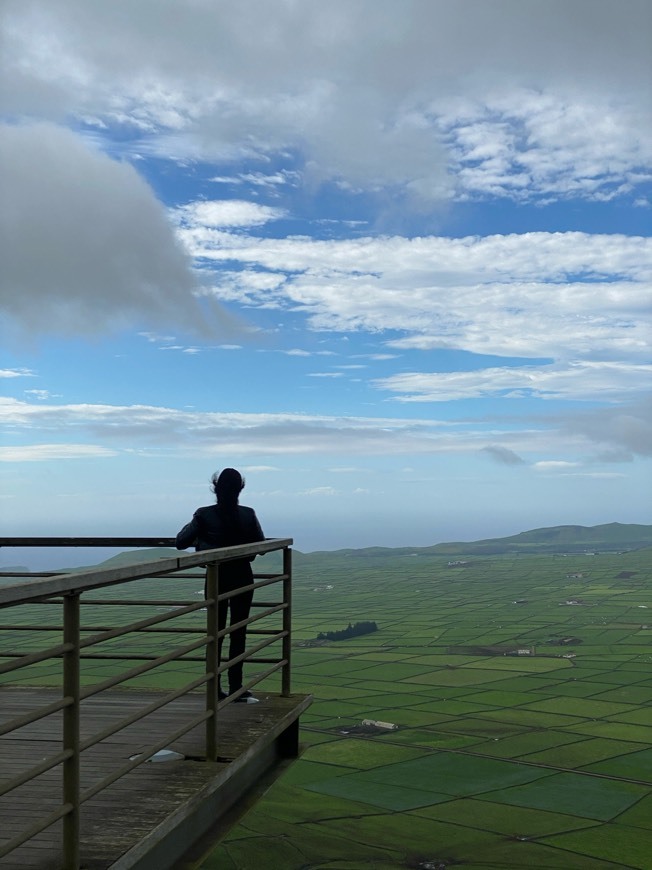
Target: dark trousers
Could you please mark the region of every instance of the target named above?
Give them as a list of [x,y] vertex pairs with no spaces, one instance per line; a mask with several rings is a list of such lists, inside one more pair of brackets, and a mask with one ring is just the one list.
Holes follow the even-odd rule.
[[[226,626],[228,610],[230,612],[229,626],[248,618],[253,598],[253,589],[218,603],[218,630],[223,630]],[[229,660],[241,655],[246,649],[246,627],[242,627],[230,633],[229,638]],[[243,682],[243,662],[240,662],[228,669],[229,692],[233,692],[241,687]],[[220,594],[236,589],[243,585],[242,579],[234,580],[220,578]],[[224,638],[218,638],[218,662],[222,661],[222,646]]]

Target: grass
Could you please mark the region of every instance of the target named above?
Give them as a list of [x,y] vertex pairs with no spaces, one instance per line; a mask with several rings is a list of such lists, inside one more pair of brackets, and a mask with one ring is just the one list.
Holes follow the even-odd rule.
[[[652,852],[651,638],[650,551],[605,554],[468,556],[465,566],[452,568],[444,555],[391,555],[391,551],[357,558],[340,554],[298,555],[295,561],[294,644],[365,619],[377,622],[378,632],[314,647],[297,645],[293,651],[293,690],[315,694],[314,704],[302,718],[302,755],[195,868],[343,868],[417,868],[429,863],[449,867],[581,870],[645,870]],[[171,687],[202,666],[190,663],[167,667],[132,684]],[[396,723],[399,730],[363,735],[349,731],[365,717]],[[32,667],[28,678],[32,685],[58,682],[58,665]],[[142,634],[133,651],[157,650],[169,636]],[[114,613],[95,604],[84,612],[85,621],[103,625]],[[87,662],[85,679],[107,675],[106,663]],[[52,611],[35,604],[29,619],[52,620]],[[9,633],[0,638],[0,652],[19,643]],[[138,596],[161,597],[154,582]],[[185,617],[187,625],[201,625],[202,614]],[[264,687],[274,692],[279,682],[272,678]],[[511,654],[529,648],[530,655]]]

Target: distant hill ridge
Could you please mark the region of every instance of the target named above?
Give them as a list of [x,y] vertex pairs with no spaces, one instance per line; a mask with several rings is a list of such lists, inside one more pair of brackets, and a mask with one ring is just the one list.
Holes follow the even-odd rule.
[[[305,552],[293,551],[298,560],[316,557],[354,557],[383,558],[414,555],[451,557],[514,554],[541,554],[636,550],[652,547],[652,525],[625,524],[615,522],[591,527],[576,525],[566,525],[535,529],[511,536],[467,542],[448,542],[425,547],[376,547]],[[93,566],[76,567],[68,570],[81,571],[91,567],[121,567],[141,562],[178,556],[178,551],[168,548],[144,548],[121,552]],[[7,573],[29,570],[25,568],[0,568]],[[15,582],[10,578],[0,578],[0,583]]]
[[487,539],[469,542],[446,542],[427,547],[402,547],[398,548],[376,547],[330,551],[343,555],[375,556],[419,555],[497,555],[511,553],[536,554],[593,551],[636,550],[652,546],[652,525],[625,524],[615,522],[591,527],[576,525],[565,525],[535,529],[507,537]]

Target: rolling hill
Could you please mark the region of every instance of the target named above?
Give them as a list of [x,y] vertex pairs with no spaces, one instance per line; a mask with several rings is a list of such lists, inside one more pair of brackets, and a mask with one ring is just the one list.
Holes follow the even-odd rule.
[[466,542],[453,542],[441,543],[428,547],[411,547],[393,548],[375,547],[334,551],[341,555],[361,556],[404,555],[435,555],[448,556],[471,555],[498,555],[510,553],[541,554],[636,550],[652,546],[652,525],[625,524],[615,522],[591,527],[575,525],[565,525],[536,529],[505,537]]

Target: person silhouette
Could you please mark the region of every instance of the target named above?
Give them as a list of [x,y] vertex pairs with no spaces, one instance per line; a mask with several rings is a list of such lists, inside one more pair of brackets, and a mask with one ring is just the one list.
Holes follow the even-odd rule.
[[[245,485],[245,481],[240,472],[233,468],[226,468],[212,476],[211,488],[216,497],[216,504],[197,508],[191,521],[180,530],[176,537],[176,548],[181,550],[193,546],[199,551],[265,540],[256,512],[251,507],[239,505],[239,496]],[[253,580],[252,563],[254,556],[221,563],[219,571],[219,594],[229,592],[251,584]],[[253,598],[253,589],[218,602],[218,630],[222,631],[226,627],[227,613],[230,612],[230,626],[248,618]],[[229,660],[237,657],[246,650],[246,626],[232,631],[230,635]],[[228,669],[229,695],[242,688],[243,676],[243,663],[239,662]],[[248,691],[241,694],[236,700],[240,702],[256,702],[252,694]],[[221,662],[223,638],[218,638],[218,663]],[[228,696],[219,682],[218,695],[221,700]]]

